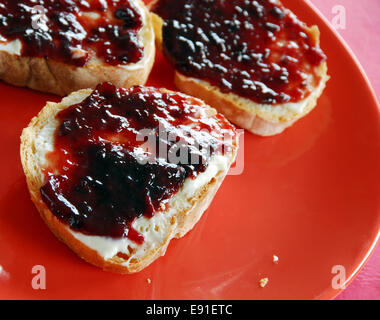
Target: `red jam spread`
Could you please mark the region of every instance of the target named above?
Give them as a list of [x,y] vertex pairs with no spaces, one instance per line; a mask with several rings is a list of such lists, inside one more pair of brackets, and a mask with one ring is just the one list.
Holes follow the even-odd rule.
[[310,94],[308,87],[308,75],[312,74],[316,83],[320,81],[313,70],[315,66],[319,66],[326,58],[306,26],[277,0],[159,0],[152,10],[164,19],[163,34],[163,46],[166,55],[178,71],[187,76],[204,80],[218,87],[225,93],[234,93],[259,103],[270,104],[278,104],[288,102],[297,102]]
[[78,66],[84,66],[91,58],[94,53],[108,64],[114,65],[134,63],[140,61],[143,55],[143,49],[138,39],[138,33],[142,26],[142,17],[138,8],[129,0],[48,0],[0,0],[0,43],[18,39],[22,42],[21,56],[49,58],[57,61]]
[[[170,198],[179,191],[186,178],[195,178],[208,167],[209,161],[212,155],[230,153],[233,147],[232,141],[237,132],[221,115],[208,115],[209,110],[200,101],[178,93],[162,93],[156,89],[139,86],[121,90],[106,82],[98,86],[83,102],[69,107],[58,113],[56,118],[59,122],[54,139],[54,150],[46,155],[49,164],[45,171],[46,182],[40,190],[43,200],[53,214],[72,229],[90,235],[107,236],[115,238],[127,237],[139,243],[144,241],[143,236],[132,228],[133,221],[140,216],[151,217],[157,212],[165,209]],[[142,163],[142,154],[150,155],[150,160]],[[154,148],[145,148],[148,139]]]

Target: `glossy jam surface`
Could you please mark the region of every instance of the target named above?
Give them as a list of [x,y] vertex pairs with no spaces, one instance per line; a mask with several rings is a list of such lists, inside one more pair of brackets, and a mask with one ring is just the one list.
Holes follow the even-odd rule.
[[128,0],[115,1],[111,0],[24,0],[18,1],[10,0],[0,0],[0,43],[4,43],[18,39],[22,42],[21,56],[43,57],[78,66],[84,66],[94,54],[107,63],[113,65],[135,63],[142,59],[143,53],[143,48],[138,39],[138,35],[143,23],[140,11]]
[[235,130],[222,116],[213,114],[197,100],[180,94],[159,92],[155,89],[137,86],[130,89],[118,89],[106,83],[99,86],[82,102],[58,113],[57,118],[59,125],[55,133],[54,151],[46,155],[49,165],[45,170],[46,182],[41,189],[42,198],[53,214],[76,231],[91,235],[109,236],[115,238],[128,237],[140,244],[143,240],[142,235],[132,228],[133,221],[143,215],[150,218],[158,211],[165,209],[169,200],[182,186],[186,178],[195,178],[207,168],[210,157],[230,151]]
[[259,103],[274,104],[289,102],[296,102],[306,97],[310,92],[310,86],[316,85],[320,80],[315,74],[314,67],[320,65],[326,58],[307,28],[296,16],[282,6],[279,1],[263,0],[159,0],[152,10],[164,19],[163,34],[163,42],[165,53],[177,69],[185,75],[205,80],[221,89],[225,93],[232,92]]

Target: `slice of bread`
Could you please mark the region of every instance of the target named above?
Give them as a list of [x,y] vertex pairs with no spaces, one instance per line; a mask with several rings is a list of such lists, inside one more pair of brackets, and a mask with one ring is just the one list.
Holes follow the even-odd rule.
[[143,21],[143,25],[138,34],[139,41],[142,45],[144,49],[142,59],[136,63],[113,65],[107,63],[98,57],[96,52],[91,52],[91,59],[83,66],[77,66],[57,61],[48,57],[45,58],[21,55],[21,49],[23,45],[19,39],[6,42],[0,42],[0,79],[13,85],[24,87],[28,87],[39,91],[51,93],[63,96],[75,91],[86,88],[93,88],[99,83],[107,81],[111,82],[117,86],[126,88],[140,84],[145,84],[152,68],[155,57],[154,34],[151,18],[147,9],[141,0],[131,0],[141,14]]
[[[196,97],[200,98],[223,114],[233,123],[255,134],[263,136],[271,136],[281,133],[287,128],[291,126],[298,120],[305,116],[313,110],[317,103],[317,101],[325,89],[326,83],[329,79],[327,72],[327,63],[325,62],[314,68],[315,77],[321,79],[315,84],[313,84],[309,95],[300,101],[277,104],[267,104],[259,103],[234,93],[225,93],[218,87],[205,80],[194,77],[187,76],[177,70],[175,72],[174,80],[177,87],[183,92]],[[164,22],[162,18],[156,14],[152,12],[152,19],[156,36],[156,47],[163,52],[163,33],[162,31]],[[316,45],[319,46],[320,32],[316,25],[306,29],[309,36]],[[148,5],[152,11],[159,0],[154,0]]]
[[[48,102],[37,117],[33,118],[28,127],[24,129],[21,138],[20,155],[31,197],[42,218],[53,233],[79,256],[88,262],[105,270],[120,273],[132,273],[140,271],[164,254],[171,239],[182,237],[193,228],[209,205],[227,173],[236,156],[238,145],[238,135],[231,137],[231,152],[216,155],[211,158],[206,170],[197,175],[195,179],[187,178],[178,192],[173,194],[163,210],[155,213],[152,219],[142,215],[133,222],[133,228],[143,235],[145,242],[139,244],[127,238],[114,238],[105,236],[89,235],[73,229],[59,219],[49,209],[42,198],[40,190],[46,181],[48,173],[45,168],[52,167],[51,160],[47,160],[46,154],[54,150],[54,138],[59,122],[56,117],[59,112],[86,99],[92,93],[92,89],[85,89],[71,94],[59,103]],[[200,105],[207,111],[204,115],[205,119],[216,116],[216,111],[197,99],[188,96],[188,102]],[[163,89],[152,92],[170,92]]]

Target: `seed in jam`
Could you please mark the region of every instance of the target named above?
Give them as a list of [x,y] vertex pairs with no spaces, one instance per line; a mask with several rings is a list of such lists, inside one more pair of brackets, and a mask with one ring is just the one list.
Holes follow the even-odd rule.
[[143,53],[143,48],[138,39],[138,34],[142,26],[142,18],[138,10],[130,0],[96,0],[92,1],[80,0],[23,0],[19,1],[9,0],[0,0],[0,43],[18,40],[22,43],[21,55],[31,57],[42,57],[77,66],[84,66],[94,54],[107,63],[113,65],[136,63],[142,59]]
[[[144,237],[132,228],[133,221],[142,216],[150,218],[165,205],[174,194],[178,192],[187,178],[196,178],[198,174],[205,171],[212,156],[226,153],[231,145],[223,137],[226,133],[231,137],[235,136],[235,129],[221,115],[205,116],[205,107],[198,100],[175,93],[162,93],[155,89],[138,86],[128,89],[119,89],[108,83],[100,84],[82,103],[71,106],[56,115],[59,125],[55,133],[54,151],[46,155],[49,164],[45,171],[46,181],[40,190],[43,201],[55,216],[72,229],[86,234],[118,238],[127,237],[138,243],[143,243]],[[160,148],[150,152],[150,161],[142,163],[141,156],[145,139],[139,139],[140,130],[149,130],[154,138],[154,144],[166,147],[167,153],[163,155]],[[170,152],[174,150],[178,139],[162,138],[174,133],[178,137],[187,141],[177,151],[187,151],[186,161],[176,162]],[[203,153],[201,161],[191,161],[202,150],[209,150],[208,154]]]
[[259,103],[274,104],[299,101],[311,94],[305,81],[312,75],[311,85],[319,84],[320,78],[316,75],[315,68],[324,62],[326,57],[314,40],[308,28],[278,1],[270,0],[159,0],[152,10],[164,19],[163,34],[163,45],[165,54],[178,71],[188,76],[202,79],[218,87],[225,93],[234,93]]

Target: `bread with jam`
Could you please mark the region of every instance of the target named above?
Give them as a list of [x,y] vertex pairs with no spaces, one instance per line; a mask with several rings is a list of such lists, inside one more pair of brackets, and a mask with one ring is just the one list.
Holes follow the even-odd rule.
[[31,197],[41,216],[53,233],[83,259],[105,270],[120,273],[132,273],[140,271],[165,253],[167,246],[172,239],[182,237],[193,228],[210,204],[236,156],[238,145],[238,135],[234,127],[220,114],[200,100],[180,93],[140,86],[135,86],[129,89],[120,89],[109,83],[102,83],[94,89],[84,89],[71,94],[59,103],[48,103],[23,131],[21,138],[21,159]]
[[79,89],[94,88],[98,83],[109,81],[120,87],[129,87],[133,85],[145,84],[151,70],[155,56],[154,33],[150,14],[141,0],[105,0],[101,1],[87,0],[42,0],[38,1],[28,0],[12,1],[0,0],[0,79],[8,83],[18,86],[26,87],[63,96]]
[[175,67],[175,83],[181,91],[200,98],[223,114],[233,123],[258,135],[269,136],[280,133],[310,112],[315,106],[324,89],[328,79],[326,57],[319,45],[320,34],[317,26],[309,27],[299,19],[278,0],[228,0],[157,0],[150,3],[158,48],[162,49],[168,61]]

